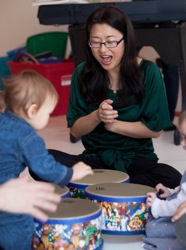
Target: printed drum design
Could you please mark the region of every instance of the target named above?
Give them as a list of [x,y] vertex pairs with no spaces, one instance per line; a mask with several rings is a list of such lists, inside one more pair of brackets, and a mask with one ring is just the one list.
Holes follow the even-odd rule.
[[148,216],[148,211],[145,203],[146,201],[146,194],[149,192],[155,192],[154,188],[143,185],[128,183],[106,183],[102,184],[98,184],[90,186],[85,189],[85,196],[89,199],[102,206],[102,234],[129,235],[136,235],[145,233],[145,228],[146,220]]
[[59,250],[63,249],[74,250],[102,250],[103,246],[103,240],[101,237],[101,217],[102,211],[101,207],[97,204],[91,201],[84,199],[63,198],[60,203],[56,212],[54,213],[49,213],[49,219],[47,222],[43,223],[35,219],[35,229],[32,242],[32,249],[41,250],[39,249],[52,250]]
[[73,198],[86,198],[84,192],[86,187],[92,185],[100,183],[128,183],[129,181],[129,175],[123,172],[115,170],[99,169],[93,169],[93,175],[89,175],[77,181],[71,182],[70,182],[68,186],[70,190],[70,196]]

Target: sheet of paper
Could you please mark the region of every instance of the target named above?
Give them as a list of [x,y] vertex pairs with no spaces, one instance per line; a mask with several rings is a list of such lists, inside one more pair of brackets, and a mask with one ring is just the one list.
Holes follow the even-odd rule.
[[82,0],[32,0],[32,4],[33,6],[48,5],[53,5],[62,4],[66,4],[81,3],[90,3],[90,1]]

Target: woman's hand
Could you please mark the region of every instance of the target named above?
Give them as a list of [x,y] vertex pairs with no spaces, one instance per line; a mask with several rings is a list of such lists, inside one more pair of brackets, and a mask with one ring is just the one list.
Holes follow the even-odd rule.
[[98,112],[98,116],[101,121],[101,122],[106,123],[112,123],[117,121],[116,118],[118,117],[118,113],[115,109],[114,111],[113,108],[111,104],[114,102],[110,99],[106,99],[108,100],[104,100],[99,106]]
[[12,213],[30,214],[35,217],[45,222],[48,218],[48,215],[42,210],[48,211],[55,212],[57,208],[57,204],[59,203],[61,199],[59,194],[55,193],[55,188],[52,184],[43,182],[36,181],[32,182],[28,181],[27,178],[19,178],[13,179],[8,181],[0,186],[0,198],[1,196],[0,205],[0,210]]
[[70,129],[71,134],[76,137],[80,137],[86,135],[90,133],[102,122],[105,124],[111,124],[116,123],[117,120],[114,119],[118,117],[118,112],[114,110],[113,109],[112,105],[113,101],[109,99],[105,100],[98,106],[100,107],[89,114],[84,116],[83,116],[76,120],[76,121]]

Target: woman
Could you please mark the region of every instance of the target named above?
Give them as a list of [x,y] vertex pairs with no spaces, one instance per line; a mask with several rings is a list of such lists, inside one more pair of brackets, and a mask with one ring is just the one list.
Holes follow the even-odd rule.
[[61,161],[68,166],[70,166],[80,159],[95,168],[115,169],[126,172],[130,175],[130,182],[148,185],[154,187],[160,182],[172,188],[180,184],[181,174],[173,168],[165,164],[158,163],[158,158],[154,151],[152,139],[160,136],[163,129],[171,125],[164,85],[160,71],[154,63],[137,57],[136,52],[135,36],[132,24],[127,14],[115,7],[111,6],[96,9],[89,17],[86,24],[86,62],[79,65],[76,69],[73,75],[71,85],[71,91],[67,116],[68,126],[73,136],[82,138],[82,142],[85,148],[84,152],[77,156],[70,155],[54,150],[50,150],[57,160]]

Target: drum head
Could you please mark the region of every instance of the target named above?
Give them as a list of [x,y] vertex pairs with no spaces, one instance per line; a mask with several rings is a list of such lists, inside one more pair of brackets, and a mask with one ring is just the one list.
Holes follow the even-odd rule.
[[82,188],[84,185],[84,187],[95,184],[100,183],[118,183],[129,182],[129,178],[128,174],[125,173],[120,171],[115,170],[99,169],[93,169],[93,175],[88,175],[85,177],[79,180],[72,182],[69,183],[69,186]]
[[59,223],[57,222],[64,223],[72,223],[83,222],[91,220],[101,215],[101,207],[97,204],[85,199],[67,198],[65,198],[61,200],[55,213],[48,213],[50,223]]
[[146,198],[146,194],[149,192],[155,192],[155,189],[151,187],[143,185],[130,183],[104,183],[102,184],[97,184],[90,186],[86,187],[85,192],[85,196],[86,196],[91,199],[103,200],[110,201],[115,201],[120,202],[132,200],[135,198],[140,200]]
[[61,198],[65,198],[69,197],[70,193],[69,188],[65,186],[62,187],[56,184],[53,184],[55,188],[55,192],[59,194]]

